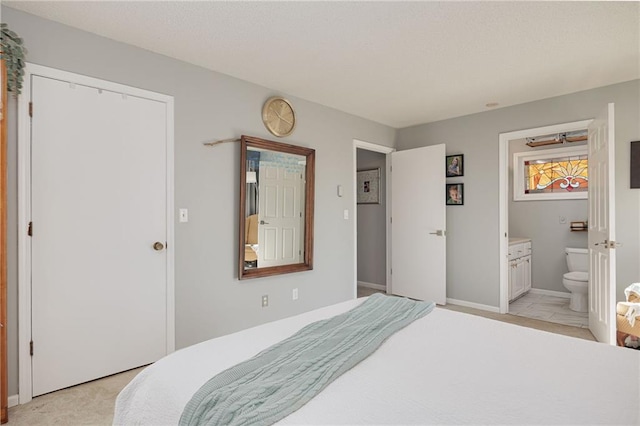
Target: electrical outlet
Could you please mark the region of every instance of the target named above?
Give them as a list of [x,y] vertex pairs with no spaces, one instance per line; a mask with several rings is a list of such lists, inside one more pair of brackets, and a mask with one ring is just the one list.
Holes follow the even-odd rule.
[[268,295],[263,295],[262,298],[262,307],[265,308],[263,307],[268,307]]
[[298,289],[296,288],[295,287],[292,291],[292,300],[298,300]]

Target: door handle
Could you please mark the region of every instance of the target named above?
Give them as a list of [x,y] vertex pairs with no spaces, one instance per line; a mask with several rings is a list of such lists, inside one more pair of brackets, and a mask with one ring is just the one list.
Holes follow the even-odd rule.
[[437,230],[436,232],[431,232],[428,234],[432,235],[443,236],[445,235],[445,231],[441,230]]
[[164,244],[158,241],[159,242],[155,242],[152,247],[153,247],[154,250],[158,251],[162,251],[164,248]]
[[268,224],[270,223],[263,221],[265,220],[261,220],[260,223],[262,225]]
[[604,242],[595,243],[594,245],[596,246],[603,245],[605,248],[614,249],[617,247],[623,246],[622,245],[622,243],[616,242],[614,241],[604,240]]

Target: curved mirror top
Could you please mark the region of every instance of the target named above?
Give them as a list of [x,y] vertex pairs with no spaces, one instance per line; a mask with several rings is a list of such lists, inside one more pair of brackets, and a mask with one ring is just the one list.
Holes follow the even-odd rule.
[[243,136],[241,158],[240,248],[239,259],[239,277],[243,279],[312,269],[313,217],[313,180],[315,150],[256,138]]

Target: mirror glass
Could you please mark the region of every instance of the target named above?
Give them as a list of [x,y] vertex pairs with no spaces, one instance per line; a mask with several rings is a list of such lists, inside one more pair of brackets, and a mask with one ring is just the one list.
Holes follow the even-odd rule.
[[313,216],[315,151],[311,149],[242,135],[241,146],[239,267],[239,279],[266,276],[312,269],[313,231]]

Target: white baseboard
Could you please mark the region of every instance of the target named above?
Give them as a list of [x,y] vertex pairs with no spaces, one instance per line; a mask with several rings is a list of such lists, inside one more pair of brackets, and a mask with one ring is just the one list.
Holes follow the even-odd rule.
[[357,285],[360,286],[374,289],[384,291],[386,291],[386,287],[385,285],[370,283],[362,281],[357,281]]
[[499,307],[481,304],[460,300],[448,298],[447,297],[446,302],[450,304],[455,305],[473,308],[490,312],[499,313],[500,311]]
[[528,291],[532,294],[535,294],[551,296],[565,298],[571,298],[571,293],[563,292],[556,291],[543,289],[532,288]]
[[8,397],[8,406],[9,408],[12,407],[19,405],[19,395],[12,395]]

